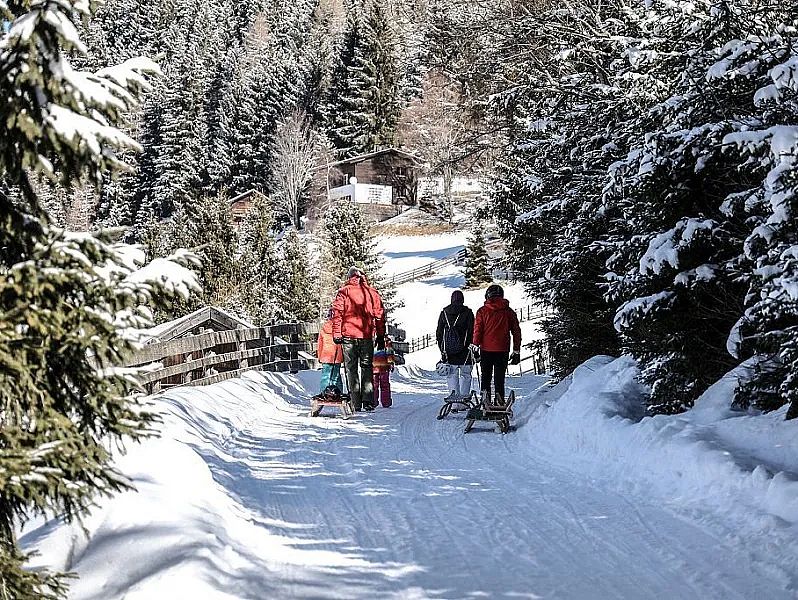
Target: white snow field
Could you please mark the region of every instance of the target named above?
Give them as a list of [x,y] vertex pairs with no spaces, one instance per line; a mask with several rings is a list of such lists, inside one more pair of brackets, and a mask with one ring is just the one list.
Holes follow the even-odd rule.
[[78,526],[51,523],[26,530],[25,548],[42,552],[35,563],[71,569],[81,576],[72,585],[72,600],[397,598],[706,599],[788,599],[798,595],[798,423],[783,421],[784,411],[757,416],[727,411],[733,374],[709,390],[691,413],[641,419],[641,393],[630,358],[595,357],[554,387],[541,376],[510,376],[509,386],[517,391],[515,431],[501,436],[488,423],[464,436],[462,414],[435,420],[445,385],[431,370],[437,353],[425,350],[393,374],[394,406],[344,421],[335,416],[310,418],[306,399],[317,390],[319,372],[288,374],[256,373],[204,388],[174,388],[153,400],[164,415],[163,437],[130,448],[117,464],[139,489],[102,502],[85,523],[85,535]]

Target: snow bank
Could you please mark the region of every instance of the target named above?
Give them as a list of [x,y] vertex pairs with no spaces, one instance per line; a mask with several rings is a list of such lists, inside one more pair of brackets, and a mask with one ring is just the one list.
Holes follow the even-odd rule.
[[593,477],[611,480],[632,491],[659,497],[667,506],[680,511],[699,512],[706,518],[708,508],[714,516],[732,524],[741,537],[766,531],[772,543],[772,552],[779,552],[788,564],[798,565],[798,422],[784,420],[784,409],[765,415],[749,415],[728,410],[736,380],[734,371],[707,390],[696,403],[696,408],[682,415],[643,417],[643,389],[636,381],[637,367],[632,358],[595,357],[577,368],[573,374],[546,393],[519,433],[529,444],[542,445],[553,460],[563,462]]
[[[241,378],[202,388],[177,388],[154,400],[164,420],[162,437],[131,446],[126,454],[116,457],[116,465],[138,489],[100,502],[84,522],[85,528],[56,521],[45,524],[31,523],[21,541],[26,550],[40,552],[30,565],[77,571],[81,577],[70,584],[70,600],[181,598],[215,599],[277,597],[269,580],[276,555],[289,564],[332,564],[345,558],[320,551],[297,550],[295,540],[277,533],[247,503],[247,497],[234,495],[225,486],[232,477],[244,478],[251,465],[251,457],[233,456],[227,444],[244,430],[252,419],[289,420],[307,409],[292,406],[284,397],[302,397],[318,385],[318,373],[310,372],[298,377],[252,372]],[[248,473],[253,482],[281,477],[279,468],[268,472]],[[281,427],[288,442],[296,430],[288,422]],[[253,449],[257,450],[257,440],[252,440]]]

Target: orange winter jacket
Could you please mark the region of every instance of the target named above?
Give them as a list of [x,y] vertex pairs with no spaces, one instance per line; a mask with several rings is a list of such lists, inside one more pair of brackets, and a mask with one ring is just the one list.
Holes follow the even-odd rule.
[[329,319],[323,324],[318,337],[317,356],[320,363],[331,364],[339,364],[343,362],[343,352],[340,345],[334,344],[333,339],[333,320]]
[[377,290],[369,285],[364,277],[352,276],[338,292],[332,306],[334,311],[333,324],[333,338],[371,339],[375,334],[381,336],[385,334],[385,311],[383,307],[382,300]]

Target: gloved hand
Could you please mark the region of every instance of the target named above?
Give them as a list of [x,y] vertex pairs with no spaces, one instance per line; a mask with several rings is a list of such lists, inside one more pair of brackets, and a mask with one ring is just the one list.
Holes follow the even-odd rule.
[[520,353],[518,352],[514,352],[510,355],[509,360],[509,364],[512,365],[516,365],[520,364]]
[[344,340],[343,338],[338,337],[334,337],[333,339],[333,343],[339,345],[343,344]]
[[480,351],[480,346],[477,345],[473,343],[469,345],[469,349],[475,356],[479,355]]
[[448,363],[447,357],[445,353],[441,353],[441,357],[440,362],[449,364]]
[[385,349],[385,340],[384,336],[377,336],[375,341],[376,345],[377,350],[381,350]]

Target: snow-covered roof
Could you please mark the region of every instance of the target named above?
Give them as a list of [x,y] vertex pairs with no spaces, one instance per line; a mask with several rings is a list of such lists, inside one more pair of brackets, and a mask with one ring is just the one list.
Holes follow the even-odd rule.
[[418,164],[422,163],[420,158],[406,151],[395,148],[387,148],[383,149],[345,159],[331,163],[327,166],[332,166],[344,164],[352,164],[361,162],[380,155],[390,153],[397,154]]
[[212,321],[226,329],[251,328],[255,325],[228,312],[221,308],[212,306],[201,308],[178,319],[164,323],[145,331],[145,335],[149,338],[146,343],[162,342],[178,338],[189,332],[201,324]]
[[231,205],[238,201],[250,197],[248,196],[257,195],[266,196],[258,190],[254,189],[251,189],[244,192],[240,193],[233,197],[229,201]]

